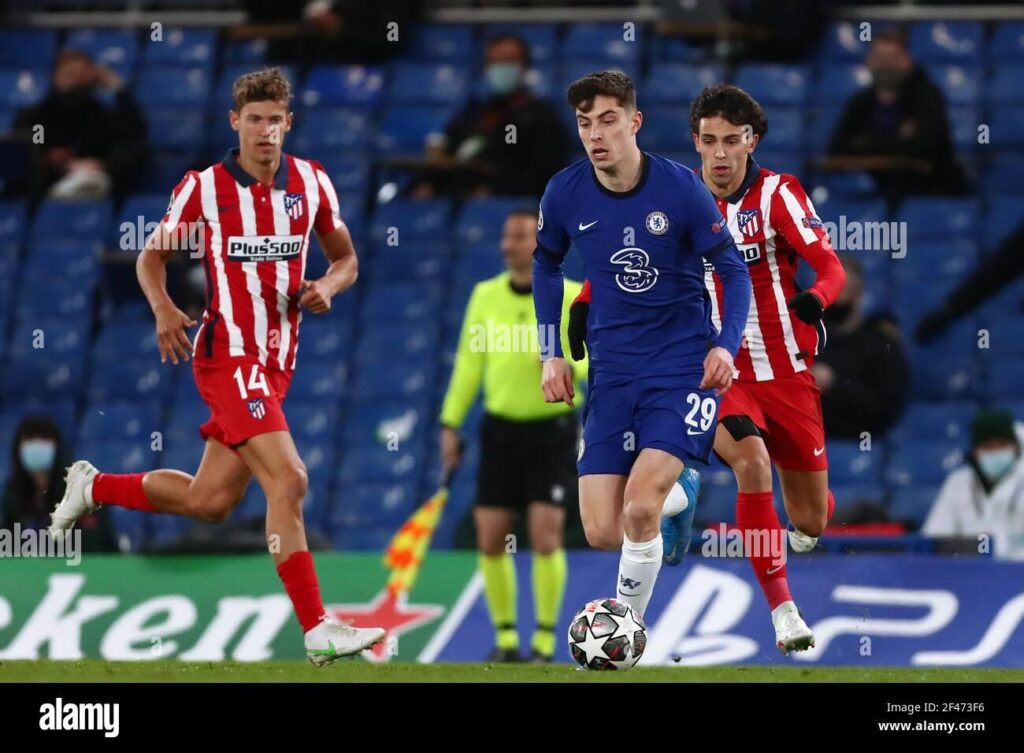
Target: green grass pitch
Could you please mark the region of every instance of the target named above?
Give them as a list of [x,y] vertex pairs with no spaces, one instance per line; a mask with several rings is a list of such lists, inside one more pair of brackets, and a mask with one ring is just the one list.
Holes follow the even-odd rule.
[[375,665],[359,660],[346,660],[321,668],[298,662],[262,662],[258,663],[157,661],[145,662],[106,662],[101,660],[45,661],[0,661],[0,682],[425,682],[699,682],[1024,682],[1024,669],[950,668],[928,668],[753,666],[673,667],[637,668],[626,672],[616,671],[599,672],[577,671],[568,664],[545,665],[523,664],[431,664],[398,663]]

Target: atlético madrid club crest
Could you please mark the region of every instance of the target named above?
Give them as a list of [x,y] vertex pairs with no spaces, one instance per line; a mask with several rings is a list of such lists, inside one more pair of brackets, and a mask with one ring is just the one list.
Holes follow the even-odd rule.
[[738,227],[744,236],[749,237],[757,236],[761,230],[761,212],[759,208],[738,211],[736,215]]
[[263,398],[255,398],[247,401],[248,411],[253,418],[259,420],[265,416],[266,410]]
[[293,220],[299,219],[303,214],[303,199],[304,197],[302,193],[286,193],[284,197],[284,206],[287,213]]

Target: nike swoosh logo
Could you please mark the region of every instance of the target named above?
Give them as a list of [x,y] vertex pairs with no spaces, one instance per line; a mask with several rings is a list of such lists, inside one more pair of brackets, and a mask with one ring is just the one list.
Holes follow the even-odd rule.
[[695,431],[691,429],[688,429],[687,432],[688,435],[699,435],[704,433],[705,432],[699,430]]
[[819,456],[824,452],[825,448],[823,446],[822,448],[814,450],[814,456]]
[[628,596],[632,596],[635,594],[628,594],[624,592],[620,589],[618,589],[618,593],[619,595]]
[[579,231],[584,231],[588,229],[594,225],[599,221],[594,221],[590,223],[585,225],[581,222],[578,227]]
[[776,566],[778,567],[766,569],[766,575],[771,575],[779,571],[783,566],[783,565]]

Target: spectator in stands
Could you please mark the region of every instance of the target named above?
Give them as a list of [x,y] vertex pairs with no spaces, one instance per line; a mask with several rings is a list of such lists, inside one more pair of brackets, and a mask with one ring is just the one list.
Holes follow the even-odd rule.
[[[112,70],[93,62],[85,52],[66,48],[57,57],[50,92],[38,105],[21,110],[15,119],[14,131],[28,135],[35,148],[35,165],[32,190],[34,195],[63,199],[99,198],[112,193],[120,195],[128,191],[144,165],[147,154],[146,127],[144,116],[121,78]],[[110,108],[97,96],[97,89],[106,89],[114,98]]]
[[[989,256],[964,280],[951,292],[939,306],[921,318],[917,326],[915,336],[918,342],[927,343],[937,339],[958,319],[974,310],[981,304],[1024,273],[1024,223],[1002,242],[997,250]],[[1019,309],[1024,310],[1024,301]]]
[[821,393],[823,416],[827,435],[832,438],[859,439],[862,431],[883,435],[898,419],[906,402],[908,378],[908,368],[903,349],[901,333],[893,317],[887,313],[876,313],[865,317],[862,307],[863,287],[863,270],[858,260],[850,253],[839,254],[846,273],[846,284],[836,300],[825,312],[823,320],[827,329],[827,338],[811,369]]
[[922,534],[933,538],[991,536],[991,554],[1000,559],[1024,560],[1024,463],[1021,458],[1021,447],[1024,442],[1024,425],[1015,422],[1013,414],[1005,409],[983,408],[976,414],[971,427],[971,449],[965,465],[951,472],[947,477],[922,528]]
[[[536,626],[531,647],[531,661],[551,661],[555,652],[559,613],[567,576],[564,535],[567,510],[577,507],[576,451],[578,442],[578,421],[573,408],[563,403],[547,403],[537,386],[541,376],[539,349],[531,337],[537,332],[532,293],[532,253],[536,247],[537,209],[525,208],[507,216],[500,245],[508,270],[475,286],[464,317],[453,372],[441,413],[440,454],[445,472],[455,468],[461,460],[460,427],[482,388],[485,414],[481,427],[480,463],[474,512],[485,595],[497,638],[492,661],[520,661],[517,624],[517,577],[509,542],[518,513],[527,519],[532,549]],[[568,349],[566,330],[571,302],[582,284],[566,280],[561,337]],[[587,368],[586,361],[573,363],[578,393]]]
[[[484,72],[488,94],[484,99],[471,98],[465,107],[449,121],[442,137],[428,148],[426,157],[445,169],[423,176],[414,193],[422,199],[440,193],[463,191],[479,195],[496,194],[540,197],[550,177],[566,164],[569,146],[568,135],[552,104],[533,94],[527,86],[526,77],[531,65],[529,47],[524,40],[510,33],[489,39],[486,47]],[[449,172],[452,165],[476,165],[476,170]]]
[[889,200],[896,201],[910,194],[961,194],[968,190],[964,174],[955,158],[944,96],[923,70],[915,64],[908,50],[903,32],[891,28],[875,35],[867,59],[873,85],[855,94],[848,102],[830,141],[829,154],[835,157],[862,157],[878,188]]
[[[11,473],[5,487],[0,512],[0,525],[8,529],[18,523],[23,529],[42,530],[49,526],[51,513],[63,496],[65,488],[63,478],[65,463],[61,434],[55,423],[46,416],[26,416],[17,426],[11,449]],[[82,532],[82,551],[116,551],[115,539],[107,511],[102,509],[79,520],[78,525]]]

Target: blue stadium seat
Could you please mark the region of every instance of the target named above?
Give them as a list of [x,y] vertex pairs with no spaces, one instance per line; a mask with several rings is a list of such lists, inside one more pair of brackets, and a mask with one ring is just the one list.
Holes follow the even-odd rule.
[[26,204],[20,201],[2,200],[0,204],[0,244],[11,244],[16,248],[20,246],[25,237],[28,225]]
[[930,402],[916,401],[909,404],[896,426],[891,429],[887,437],[892,445],[914,440],[940,439],[966,444],[969,426],[976,409],[971,402]]
[[152,432],[161,432],[163,405],[157,401],[137,401],[118,400],[87,405],[83,411],[79,429],[79,439],[86,442],[107,440],[133,440],[147,444],[152,442]]
[[990,105],[996,108],[1024,104],[1024,63],[997,63],[994,69],[994,74],[986,83],[986,91]]
[[1015,107],[1000,107],[991,108],[986,122],[990,125],[990,136],[992,147],[999,149],[1015,149],[1019,152],[1024,145],[1024,135],[1018,125],[1024,118],[1024,106],[1019,105]]
[[117,542],[118,549],[122,552],[138,552],[145,545],[146,535],[146,513],[119,507],[109,507],[107,513],[110,517]]
[[393,534],[423,500],[418,499],[416,492],[418,484],[410,482],[398,484],[376,483],[357,483],[336,489],[331,514],[331,524],[336,529],[361,529],[368,526],[389,527]]
[[385,550],[395,533],[395,528],[387,525],[371,526],[352,526],[337,524],[332,539],[334,549],[341,551],[352,551],[381,552]]
[[463,64],[476,62],[478,54],[475,43],[473,26],[469,24],[421,24],[414,30],[408,56],[418,61],[433,63],[440,61]]
[[150,399],[161,400],[168,398],[172,394],[175,371],[165,364],[148,357],[124,357],[115,364],[97,363],[93,365],[91,377],[87,394],[90,400],[96,402],[121,399],[144,400]]
[[953,61],[967,63],[980,62],[984,45],[984,31],[981,23],[972,21],[937,21],[935,22],[916,22],[911,27],[908,41],[910,53],[915,59],[923,62],[938,61]]
[[385,76],[382,68],[370,66],[315,65],[310,71],[300,94],[301,103],[307,107],[339,105],[370,107],[377,105],[382,99]]
[[340,425],[345,447],[365,446],[375,443],[385,444],[392,439],[400,444],[412,441],[425,435],[428,427],[433,431],[433,411],[426,402],[412,402],[404,400],[387,400],[369,403],[356,401],[349,403],[344,422]]
[[985,397],[996,402],[1008,400],[1017,399],[1021,396],[1024,383],[1024,357],[1001,359],[988,373],[986,383]]
[[164,149],[154,150],[150,156],[145,169],[139,180],[139,185],[155,190],[162,189],[166,191],[168,198],[171,191],[183,178],[188,170],[198,165],[196,155],[188,151],[180,151]]
[[87,459],[101,471],[112,473],[137,473],[153,469],[159,454],[151,450],[149,440],[111,440],[104,437],[86,441],[80,440],[75,445],[75,456]]
[[295,439],[296,447],[306,467],[310,486],[321,486],[327,484],[336,470],[336,449],[334,443],[317,438],[311,439],[304,435],[297,435]]
[[265,60],[268,44],[267,38],[256,38],[254,39],[230,39],[225,41],[223,49],[223,57],[226,64],[243,64],[251,69],[256,65],[262,64]]
[[[142,244],[167,212],[170,191],[174,186],[166,186],[166,192],[157,194],[136,194],[127,198],[117,212],[110,239],[111,246],[125,251],[140,251],[142,246],[137,244],[142,234]],[[184,177],[183,172],[176,180],[174,185]],[[139,232],[140,225],[143,230]]]
[[112,202],[108,200],[95,201],[70,202],[51,200],[45,200],[40,206],[34,218],[32,231],[33,239],[52,238],[60,238],[70,236],[80,240],[102,240],[108,232],[112,214]]
[[930,439],[895,443],[891,448],[886,476],[889,483],[893,488],[894,500],[898,498],[905,488],[917,488],[925,485],[941,483],[947,474],[963,462],[963,445],[959,442],[951,442],[946,440]]
[[405,322],[422,322],[438,313],[441,302],[441,289],[434,284],[397,282],[373,285],[366,296],[361,314],[364,322],[378,326],[388,322],[396,323]]
[[1024,62],[1024,22],[1001,22],[995,25],[992,38],[989,46],[990,58],[993,63],[998,63],[1009,60]]
[[451,269],[449,262],[449,246],[441,242],[431,242],[419,243],[413,242],[398,246],[376,245],[369,254],[363,253],[363,259],[367,261],[370,274],[374,282],[397,281],[436,281],[442,273]]
[[353,193],[364,194],[369,185],[372,163],[365,151],[355,150],[344,152],[339,152],[332,149],[329,153],[322,156],[319,160],[339,195],[346,199]]
[[[944,343],[940,342],[938,346],[924,353],[924,349],[908,354],[912,366],[911,377],[911,391],[917,398],[929,400],[968,399],[984,394],[981,388],[978,366],[973,360],[966,360],[962,354],[949,355],[943,352]],[[908,319],[907,323],[908,329],[916,324],[916,319]]]
[[[334,400],[341,397],[346,384],[347,372],[347,366],[344,360],[329,362],[319,359],[307,361],[302,368],[296,368],[289,390],[289,398],[313,398],[325,400]],[[300,343],[300,352],[303,345]]]
[[531,197],[514,197],[510,198],[488,198],[470,199],[464,202],[457,218],[455,228],[455,238],[460,245],[466,245],[487,242],[497,245],[500,241],[505,221],[512,211],[522,209],[536,211],[536,199]]
[[920,487],[910,487],[897,490],[893,493],[888,513],[891,519],[903,522],[912,530],[920,528],[925,521],[938,495],[940,486],[936,484]]
[[445,126],[452,114],[448,108],[436,107],[399,107],[388,108],[384,113],[378,128],[375,141],[377,150],[385,154],[422,154],[428,135],[443,133]]
[[802,106],[807,99],[809,84],[809,73],[806,67],[801,65],[765,64],[749,64],[741,66],[736,76],[735,83],[746,91],[757,92],[758,101],[768,105]]
[[393,484],[418,483],[424,453],[421,443],[399,444],[398,450],[389,450],[385,445],[355,446],[343,448],[340,453],[341,463],[336,480],[343,489],[357,483],[371,482]]
[[6,69],[0,71],[0,107],[19,109],[37,104],[44,97],[49,85],[48,72],[37,70],[25,70]]
[[978,109],[971,107],[950,107],[948,113],[952,140],[955,148],[961,151],[973,151],[979,148],[979,126],[981,119]]
[[830,440],[827,445],[827,451],[829,463],[829,478],[840,484],[852,484],[873,485],[881,481],[885,452],[884,444],[873,441],[871,451],[862,450],[858,441]]
[[503,271],[505,267],[497,242],[486,242],[469,245],[462,248],[453,272],[455,285],[459,288],[465,288],[468,300],[469,289],[478,282],[496,275]]
[[9,345],[8,356],[23,361],[40,358],[83,359],[88,351],[89,341],[88,327],[77,323],[74,318],[65,317],[53,312],[44,311],[38,317],[24,321],[13,331]]
[[657,153],[685,148],[687,144],[691,144],[689,126],[689,107],[677,107],[660,105],[648,108],[645,112],[647,116],[637,137],[638,143],[643,149]]
[[798,150],[803,149],[803,109],[794,107],[792,108],[779,107],[773,108],[769,122],[769,141],[765,144],[773,149]]
[[980,211],[979,203],[976,199],[960,198],[911,198],[906,200],[899,211],[896,220],[907,223],[910,244],[925,240],[941,240],[955,238],[971,238],[975,231]]
[[829,23],[821,39],[819,56],[827,63],[853,63],[862,61],[866,57],[870,41],[862,41],[860,25],[847,21]]
[[834,483],[830,474],[829,487],[835,496],[837,510],[860,503],[873,503],[879,505],[883,505],[886,495],[886,491],[884,486],[880,484]]
[[307,358],[316,359],[310,363],[317,363],[325,361],[335,362],[344,360],[351,346],[353,318],[334,313],[329,317],[305,318],[300,327],[300,360]]
[[202,111],[193,109],[183,110],[179,107],[161,107],[148,109],[146,115],[149,127],[149,142],[156,149],[185,151],[196,150],[202,146],[205,137],[204,130],[205,117]]
[[333,444],[333,437],[336,431],[338,416],[337,403],[319,400],[288,398],[285,409],[289,426],[294,436],[303,438],[312,442],[324,442]]
[[978,244],[973,240],[961,238],[953,240],[922,240],[908,244],[907,253],[903,259],[893,260],[894,279],[898,282],[904,279],[915,280],[928,277],[935,285],[941,280],[955,281],[963,278],[974,269],[978,262]]
[[[346,149],[360,150],[368,146],[373,131],[370,114],[364,110],[353,108],[329,107],[307,108],[296,120],[296,132],[289,147],[298,154],[313,155],[325,150]],[[231,133],[237,138],[237,134]]]
[[927,73],[944,94],[950,106],[967,106],[974,105],[978,100],[981,87],[982,71],[980,67],[965,65],[935,65],[927,67]]
[[407,241],[448,240],[451,230],[451,203],[445,199],[434,199],[422,201],[415,201],[407,199],[397,199],[378,207],[372,223],[371,230],[373,239],[379,243],[386,243],[394,237],[391,228],[398,229],[397,240],[398,246]]
[[147,66],[160,66],[167,65],[212,67],[215,61],[217,50],[217,33],[215,29],[192,28],[164,28],[162,40],[150,40],[144,50],[144,61]]
[[147,357],[155,361],[159,360],[159,351],[153,322],[142,319],[130,319],[114,317],[104,325],[92,349],[93,360],[97,363],[117,363],[120,358],[127,356]]
[[[191,424],[187,433],[183,429],[183,423],[174,424],[175,435],[171,436],[172,424],[165,426],[163,450],[158,456],[156,463],[157,467],[180,470],[192,474],[199,468],[205,449],[205,444],[201,439],[197,429],[199,423]],[[181,421],[172,412],[172,420]],[[208,411],[200,422],[204,422],[208,417]]]
[[[637,26],[635,32],[635,41],[625,41],[625,29],[622,24],[577,23],[569,26],[562,44],[562,60],[567,63],[580,60],[600,61],[606,66],[613,63],[624,65],[638,63],[641,45],[644,40],[645,30]],[[600,69],[596,67],[590,71]]]
[[56,52],[57,31],[49,29],[18,29],[0,29],[0,68],[24,68],[40,70],[48,70],[52,68]]
[[725,485],[707,485],[704,490],[700,501],[694,514],[696,520],[702,527],[721,522],[728,523],[735,523],[737,494],[735,486],[730,487]]
[[[721,82],[724,78],[724,68],[719,64],[698,65],[670,62],[656,62],[651,66],[651,70],[642,89],[644,101],[656,104],[687,106],[705,86]],[[658,56],[657,61],[665,60]]]
[[5,403],[0,415],[0,437],[12,438],[18,425],[24,417],[31,415],[40,415],[47,416],[55,422],[66,446],[70,447],[73,443],[76,427],[76,404],[72,396],[55,395],[48,397],[14,396]]
[[74,278],[82,286],[90,286],[96,282],[100,272],[100,257],[102,250],[102,245],[94,241],[82,241],[70,238],[64,239],[51,239],[38,239],[31,246],[24,268],[25,279],[23,284],[33,284],[36,279],[41,279],[44,285],[47,279],[58,278]]
[[[372,367],[368,365],[362,368],[357,368],[350,393],[351,398],[358,400],[373,400],[389,398],[416,399],[430,394],[433,384],[432,380],[435,371],[433,359],[424,359],[414,362],[404,362],[401,368]],[[390,343],[381,343],[384,348]]]
[[[179,108],[205,108],[210,98],[211,81],[208,71],[201,67],[187,67],[163,66],[145,69],[139,74],[134,87],[134,94],[139,103],[147,112],[151,109],[174,107]],[[150,122],[150,133],[154,130]]]
[[111,68],[127,80],[135,68],[138,55],[138,35],[134,30],[124,29],[74,29],[69,32],[64,44],[65,47],[82,50],[91,56],[94,61]]
[[668,63],[699,63],[705,56],[704,50],[687,39],[655,35],[651,38],[650,51],[651,60]]
[[[805,159],[798,145],[794,144],[792,149],[776,151],[767,149],[758,149],[753,156],[761,166],[778,173],[791,174],[801,178],[805,175],[806,171],[804,167]],[[776,134],[772,133],[771,145],[785,147],[785,143],[780,143],[774,138]]]
[[1007,197],[1008,195],[1019,202],[1023,197],[1021,183],[1019,179],[1020,171],[1024,169],[1024,155],[1020,155],[1013,152],[1002,152],[990,160],[981,187],[988,194],[989,202]]
[[422,322],[397,322],[386,320],[364,330],[364,334],[357,347],[355,361],[358,367],[365,367],[373,364],[385,368],[387,363],[404,362],[420,362],[432,359],[436,353],[439,341],[436,324],[432,321]]
[[827,104],[840,109],[856,93],[870,84],[870,74],[865,66],[861,64],[848,64],[844,65],[830,65],[825,67],[821,73],[814,91],[814,101],[820,104]]
[[79,281],[66,277],[49,279],[37,277],[29,281],[22,279],[18,296],[15,313],[19,321],[35,329],[36,325],[41,319],[57,315],[65,317],[86,318],[90,316],[93,302],[93,286],[85,286]]

